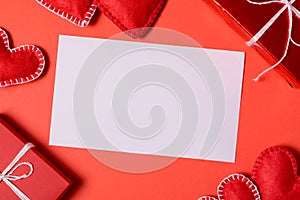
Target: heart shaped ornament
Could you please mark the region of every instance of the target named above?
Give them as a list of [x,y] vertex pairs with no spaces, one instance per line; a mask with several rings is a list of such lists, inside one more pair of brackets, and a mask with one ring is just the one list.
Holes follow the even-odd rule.
[[0,27],[0,87],[5,87],[13,85],[22,84],[30,82],[38,78],[42,74],[45,64],[45,60],[43,54],[36,46],[30,45],[23,45],[19,47],[12,49],[9,46],[9,41],[7,33],[2,29]]
[[35,0],[40,4],[50,11],[75,24],[81,27],[84,27],[88,25],[95,12],[97,7],[111,20],[123,31],[125,31],[130,36],[134,38],[144,36],[148,29],[146,28],[153,25],[159,16],[164,7],[167,0],[99,0],[82,0],[78,1],[70,0]]
[[300,179],[297,173],[297,163],[295,158],[292,153],[285,148],[276,146],[278,147],[271,147],[262,152],[256,161],[254,166],[252,178],[257,185],[259,189],[261,196],[263,200],[300,200]]
[[197,200],[261,200],[260,195],[256,186],[252,181],[243,175],[239,174],[233,174],[222,180],[217,189],[218,197],[219,198],[217,198],[206,196],[201,197]]
[[122,30],[122,31],[126,31],[128,35],[134,38],[141,37],[147,32],[148,28],[154,24],[164,7],[166,0],[142,0],[144,1],[138,0],[98,0],[98,8]]
[[36,0],[38,3],[47,9],[72,23],[81,27],[84,27],[88,25],[95,12],[97,8],[97,4],[93,2],[96,0],[45,0]]

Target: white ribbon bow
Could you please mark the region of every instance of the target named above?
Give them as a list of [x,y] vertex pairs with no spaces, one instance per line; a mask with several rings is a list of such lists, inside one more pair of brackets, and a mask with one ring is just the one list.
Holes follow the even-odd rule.
[[257,5],[264,5],[268,4],[277,3],[283,4],[283,6],[265,25],[251,40],[246,43],[249,47],[255,44],[273,24],[281,15],[286,9],[288,11],[289,21],[288,32],[288,36],[285,47],[284,53],[280,60],[272,66],[265,70],[261,73],[254,79],[253,79],[256,83],[260,78],[260,77],[264,75],[264,74],[278,66],[285,58],[287,55],[290,43],[291,42],[295,45],[299,47],[300,47],[300,44],[294,41],[292,37],[293,21],[293,13],[299,20],[300,18],[300,11],[298,10],[292,5],[296,0],[273,0],[262,2],[256,2],[249,0],[247,0],[249,3]]
[[[13,160],[8,166],[1,174],[0,172],[0,182],[2,181],[7,184],[18,197],[22,200],[30,200],[23,192],[14,185],[11,181],[19,181],[17,180],[28,178],[33,172],[33,166],[31,163],[27,162],[23,162],[16,165],[16,164],[25,154],[30,148],[31,148],[35,146],[31,143],[27,143],[21,150]],[[25,165],[28,166],[30,169],[29,173],[21,175],[21,176],[12,175],[16,169],[17,170],[20,167]]]

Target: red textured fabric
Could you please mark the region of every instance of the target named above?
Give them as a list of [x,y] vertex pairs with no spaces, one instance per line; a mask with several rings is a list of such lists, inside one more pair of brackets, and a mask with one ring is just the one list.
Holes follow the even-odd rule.
[[257,185],[259,189],[261,196],[263,200],[300,200],[300,179],[297,174],[297,163],[295,157],[286,148],[282,147],[270,147],[261,153],[254,166],[252,178]]
[[[138,0],[99,0],[98,6],[101,11],[117,25],[119,26],[121,30],[126,31],[132,29],[140,28],[145,27],[150,27],[154,23],[161,11],[166,1],[167,0],[142,0],[144,1]],[[141,29],[139,30],[127,32],[132,37],[142,37],[147,29]]]
[[90,21],[94,14],[97,7],[97,2],[94,0],[79,0],[81,1],[75,0],[36,0],[36,1],[47,9],[67,20],[74,24],[75,24],[81,27],[84,27],[89,24]]
[[36,47],[32,45],[24,45],[10,50],[8,36],[4,30],[0,28],[0,87],[4,87],[14,85],[26,83],[34,80],[38,78],[42,73],[44,68],[45,62],[44,56],[40,50]]
[[[233,174],[226,178],[219,184],[218,188],[218,200],[259,200],[260,196],[256,186],[255,186],[253,182],[243,175],[239,174]],[[206,196],[201,197],[197,200],[217,200],[217,199],[212,197]]]
[[79,26],[83,27],[89,24],[90,21],[94,14],[97,7],[122,30],[125,31],[138,28],[144,28],[137,31],[129,31],[125,33],[129,34],[132,38],[145,36],[147,29],[143,27],[149,27],[153,25],[163,8],[167,0],[100,0],[83,0],[79,1],[67,0],[35,0],[40,4],[49,10],[67,20]]

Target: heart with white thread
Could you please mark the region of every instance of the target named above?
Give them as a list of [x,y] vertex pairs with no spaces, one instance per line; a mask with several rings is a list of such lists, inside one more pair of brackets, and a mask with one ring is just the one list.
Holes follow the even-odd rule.
[[[123,31],[125,31],[130,36],[134,38],[144,36],[148,29],[146,28],[152,26],[157,19],[161,12],[167,0],[100,0],[83,0],[79,1],[69,0],[35,0],[40,4],[47,9],[56,14],[78,26],[83,27],[88,25],[95,12],[97,7],[111,20]],[[134,29],[138,29],[134,31],[127,31]]]
[[239,174],[233,174],[222,180],[217,189],[218,197],[219,198],[217,198],[206,196],[201,197],[197,200],[260,200],[260,195],[256,186],[252,181],[243,175]]
[[[222,181],[218,188],[218,200],[237,200],[241,199],[246,200],[261,200],[259,199],[268,200],[299,200],[300,194],[300,177],[298,174],[297,162],[294,156],[287,148],[279,146],[272,146],[263,151],[257,159],[255,163],[252,175],[252,180],[256,183],[256,187],[249,179],[242,175],[232,175]],[[213,197],[203,196],[198,200],[217,200]]]
[[88,25],[95,12],[97,8],[97,4],[98,3],[93,0],[82,0],[78,1],[70,0],[36,0],[38,3],[47,9],[56,14],[76,25],[81,26],[79,27],[84,27]]
[[40,49],[33,45],[23,45],[19,47],[11,49],[9,45],[9,41],[7,33],[2,29],[0,27],[0,87],[6,87],[8,86],[22,84],[30,82],[38,78],[42,74],[45,64],[45,60],[43,54]]

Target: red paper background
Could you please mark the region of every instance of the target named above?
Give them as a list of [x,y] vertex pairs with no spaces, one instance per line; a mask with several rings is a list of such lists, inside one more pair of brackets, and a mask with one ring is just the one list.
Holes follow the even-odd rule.
[[[168,200],[195,199],[206,194],[216,194],[216,188],[220,180],[232,173],[239,172],[250,173],[254,162],[259,153],[267,147],[273,145],[284,145],[290,147],[300,161],[300,117],[300,108],[299,104],[300,96],[300,90],[293,89],[274,71],[268,73],[263,81],[255,84],[252,80],[258,73],[270,65],[262,59],[255,50],[247,47],[244,40],[221,19],[217,16],[199,0],[169,0],[169,1],[156,26],[173,29],[186,34],[195,39],[205,47],[212,48],[247,51],[246,64],[242,98],[236,163],[232,164],[206,161],[180,159],[172,165],[160,171],[144,174],[130,174],[119,172],[109,168],[95,160],[86,150],[57,147],[49,147],[48,144],[57,49],[58,34],[65,34],[106,38],[119,32],[118,28],[103,15],[96,15],[90,27],[82,29],[54,15],[39,5],[33,0],[14,0],[8,1],[0,0],[0,25],[10,32],[15,46],[27,43],[36,44],[46,52],[48,62],[46,73],[38,80],[27,85],[0,89],[0,113],[4,114],[9,119],[30,139],[58,166],[69,174],[77,183],[68,194],[66,199],[78,200],[101,199],[115,200],[120,199]],[[117,156],[118,154],[110,153]]]

